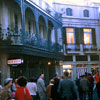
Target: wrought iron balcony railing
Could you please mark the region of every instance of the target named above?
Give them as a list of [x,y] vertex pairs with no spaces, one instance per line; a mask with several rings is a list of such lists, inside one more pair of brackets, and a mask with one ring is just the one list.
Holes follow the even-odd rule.
[[84,51],[97,51],[97,46],[93,44],[84,44]]
[[80,45],[74,44],[67,44],[66,46],[66,50],[69,51],[80,51]]
[[60,45],[56,43],[48,42],[46,39],[42,38],[37,38],[35,34],[34,33],[30,33],[30,35],[28,32],[22,33],[22,31],[20,30],[18,31],[14,30],[16,29],[12,30],[8,28],[6,29],[2,29],[0,26],[0,39],[2,42],[3,44],[4,41],[8,41],[6,42],[10,41],[11,45],[23,45],[33,47],[40,49],[45,50],[52,52],[64,53],[63,52],[63,46]]

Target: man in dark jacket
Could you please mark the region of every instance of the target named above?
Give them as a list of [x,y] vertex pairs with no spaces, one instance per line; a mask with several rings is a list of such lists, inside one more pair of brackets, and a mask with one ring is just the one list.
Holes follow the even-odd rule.
[[68,72],[64,72],[64,80],[60,81],[60,83],[58,89],[58,93],[61,95],[62,99],[63,100],[78,100],[78,94],[76,90],[75,86],[72,80],[68,79]]

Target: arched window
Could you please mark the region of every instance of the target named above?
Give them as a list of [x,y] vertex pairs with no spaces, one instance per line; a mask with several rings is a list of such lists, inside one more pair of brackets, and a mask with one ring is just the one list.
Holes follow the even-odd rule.
[[89,11],[88,10],[85,10],[83,11],[84,17],[89,17]]
[[72,16],[72,9],[71,8],[67,8],[66,11],[66,15],[68,16]]

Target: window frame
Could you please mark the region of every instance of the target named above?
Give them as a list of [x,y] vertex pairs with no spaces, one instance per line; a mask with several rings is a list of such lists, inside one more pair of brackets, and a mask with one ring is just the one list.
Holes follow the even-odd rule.
[[83,16],[85,17],[89,17],[89,10],[85,9],[83,12]]
[[[85,34],[90,34],[90,43],[85,43],[85,37],[84,39],[84,43],[85,45],[89,45],[92,44],[92,33],[92,29],[90,28],[83,28],[83,32],[85,36]],[[91,30],[90,32],[85,32],[84,29],[88,29]]]
[[70,8],[66,8],[66,15],[69,16],[73,16],[72,11],[72,9]]
[[[67,27],[66,30],[66,42],[67,44],[75,44],[75,32],[74,28],[71,28],[72,29],[74,30],[72,31],[67,31],[68,28],[70,28],[70,27]],[[73,43],[71,43],[71,41],[69,37],[70,42],[68,43],[67,40],[67,34],[71,34],[69,33],[73,33]]]

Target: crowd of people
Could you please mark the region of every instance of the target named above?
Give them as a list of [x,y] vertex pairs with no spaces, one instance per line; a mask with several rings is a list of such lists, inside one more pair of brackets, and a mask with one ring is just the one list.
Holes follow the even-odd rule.
[[81,78],[77,78],[75,79],[77,80],[73,81],[69,78],[68,77],[68,73],[66,70],[61,78],[58,77],[58,74],[57,74],[52,78],[47,86],[45,84],[44,78],[44,74],[40,74],[39,78],[36,80],[33,76],[28,82],[27,79],[23,76],[21,76],[13,82],[13,80],[14,79],[10,78],[5,79],[4,83],[4,87],[2,88],[0,85],[0,100],[93,100],[93,91],[95,88],[94,84],[96,81],[96,86],[98,97],[99,99],[100,97],[100,75],[98,71],[94,76],[90,73],[84,73],[86,74],[79,77]]

